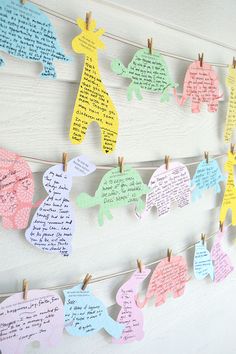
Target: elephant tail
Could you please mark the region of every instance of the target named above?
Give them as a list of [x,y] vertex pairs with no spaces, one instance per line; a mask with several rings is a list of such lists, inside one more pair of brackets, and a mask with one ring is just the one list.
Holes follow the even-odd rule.
[[96,196],[93,197],[86,193],[81,193],[77,198],[76,200],[77,204],[80,208],[89,208],[94,206],[98,204],[98,202]]
[[176,88],[174,87],[173,91],[175,99],[179,106],[182,106],[185,102],[187,100],[187,96],[183,94],[181,98],[179,99]]
[[39,207],[43,202],[45,199],[41,199],[36,202],[37,203],[32,204],[32,208],[34,208],[34,209]]
[[114,320],[108,315],[107,316],[104,325],[104,329],[113,337],[117,339],[119,339],[120,338],[125,327],[125,325],[121,324],[118,322]]

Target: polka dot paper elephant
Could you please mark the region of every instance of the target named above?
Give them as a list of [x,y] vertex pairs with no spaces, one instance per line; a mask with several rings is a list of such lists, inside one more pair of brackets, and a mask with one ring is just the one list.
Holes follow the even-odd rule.
[[34,207],[32,203],[34,191],[34,183],[32,173],[29,166],[26,161],[16,154],[0,148],[0,216],[2,216],[2,224],[5,229],[23,229],[27,227],[29,219],[31,208]]

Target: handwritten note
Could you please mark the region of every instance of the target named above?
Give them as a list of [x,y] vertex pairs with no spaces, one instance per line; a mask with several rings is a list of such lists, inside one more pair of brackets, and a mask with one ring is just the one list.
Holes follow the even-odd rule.
[[226,78],[226,85],[230,91],[230,95],[229,96],[227,113],[226,120],[224,135],[224,139],[226,143],[230,142],[233,132],[233,131],[236,126],[236,69],[232,66],[230,66],[229,69],[228,74]]
[[200,162],[194,175],[192,181],[192,185],[194,188],[192,195],[192,197],[194,201],[201,197],[202,196],[202,192],[211,188],[214,188],[215,193],[220,193],[221,189],[219,181],[225,181],[225,177],[223,176],[221,172],[218,164],[216,160],[208,160],[208,164],[205,159],[201,162]]
[[141,218],[145,217],[152,207],[156,206],[158,215],[161,216],[169,212],[173,203],[177,204],[177,206],[181,208],[189,204],[191,199],[190,176],[188,170],[186,166],[178,162],[171,162],[168,169],[166,169],[166,165],[163,165],[156,170],[153,174],[148,185],[152,191],[146,196],[146,203],[145,208],[143,214],[137,213],[137,217]]
[[196,279],[201,280],[203,279],[209,274],[212,280],[214,279],[214,270],[211,258],[210,253],[207,249],[202,240],[195,244],[194,262],[193,264],[194,274]]
[[87,336],[92,334],[98,331],[103,328],[112,336],[116,338],[120,337],[123,330],[123,325],[120,324],[112,319],[108,314],[106,309],[103,304],[100,300],[93,296],[88,287],[84,290],[81,289],[81,285],[78,285],[70,289],[64,291],[65,297],[64,311],[65,313],[65,328],[67,332],[71,335],[76,336]]
[[85,55],[85,59],[84,66],[79,89],[76,100],[70,128],[70,139],[73,144],[80,144],[84,139],[88,127],[92,122],[96,122],[100,126],[102,137],[102,149],[104,153],[111,153],[114,151],[116,144],[118,132],[118,115],[114,105],[106,90],[101,78],[98,65],[98,61],[97,48],[104,48],[104,43],[98,38],[104,33],[104,29],[95,30],[96,24],[95,20],[92,20],[87,31],[85,22],[81,19],[77,19],[77,23],[82,31],[81,34],[74,38],[72,42],[72,46],[74,51]]
[[63,166],[61,163],[50,168],[44,173],[43,180],[43,184],[48,194],[48,196],[37,210],[32,220],[30,227],[26,230],[25,237],[30,243],[44,251],[55,253],[59,253],[64,256],[68,256],[72,250],[71,242],[75,227],[75,221],[70,201],[69,194],[72,187],[72,178],[75,176],[86,176],[91,173],[96,169],[96,166],[88,161],[86,157],[82,156],[79,156],[69,161],[66,173],[63,170]]
[[181,106],[184,104],[188,97],[191,99],[191,107],[192,113],[199,113],[201,109],[201,104],[206,102],[209,112],[216,112],[218,109],[218,103],[219,99],[223,96],[223,94],[219,95],[219,83],[216,72],[213,69],[211,65],[204,62],[200,66],[200,61],[194,61],[188,68],[185,76],[183,90],[183,94],[180,101],[174,88],[174,93],[178,104]]
[[23,229],[27,227],[32,206],[33,208],[32,202],[34,191],[34,183],[32,173],[29,166],[26,161],[16,154],[12,152],[2,149],[0,149],[0,216],[2,216],[2,224],[5,229]]
[[138,172],[130,166],[126,165],[124,169],[123,173],[121,173],[119,168],[114,168],[112,169],[104,175],[96,192],[94,197],[92,197],[86,193],[81,193],[77,199],[77,203],[80,208],[89,208],[99,204],[100,210],[99,208],[98,221],[99,225],[103,225],[104,221],[104,216],[106,216],[109,220],[112,219],[112,215],[109,209],[125,206],[131,204],[136,204],[136,212],[141,212],[144,207],[144,203],[141,198],[141,196],[149,192],[150,190],[143,182]]
[[162,93],[161,101],[169,101],[169,96],[168,92],[169,88],[172,88],[177,86],[171,79],[169,73],[166,63],[161,55],[155,50],[151,55],[148,48],[137,50],[134,56],[127,68],[122,64],[119,59],[113,60],[111,66],[113,71],[118,75],[131,79],[131,83],[128,88],[127,97],[130,102],[134,93],[139,100],[142,100],[141,89],[153,92],[158,92]]
[[224,231],[219,231],[217,235],[216,236],[213,246],[211,250],[211,258],[213,262],[214,266],[214,282],[219,282],[223,280],[232,272],[234,268],[229,257],[224,251],[221,244],[225,233]]
[[[54,60],[68,61],[70,59],[65,56],[58,42],[51,23],[45,14],[39,10],[39,8],[30,2],[26,2],[23,6],[20,2],[20,0],[1,0],[0,7],[0,30],[1,34],[0,39],[0,51],[3,51],[15,57],[34,61],[41,62],[43,66],[43,70],[41,73],[41,77],[47,77],[56,78],[56,73],[53,63]],[[0,57],[0,66],[4,64],[4,60]]]
[[231,209],[232,213],[232,225],[236,225],[236,189],[234,179],[234,165],[236,165],[236,154],[229,151],[228,153],[228,157],[227,161],[224,166],[225,171],[228,172],[228,176],[226,185],[223,199],[220,211],[220,222],[223,224],[225,220],[228,210]]
[[184,292],[186,283],[188,281],[187,274],[188,271],[186,262],[184,258],[180,256],[172,256],[170,259],[166,258],[161,261],[156,267],[152,275],[150,280],[145,298],[142,303],[137,297],[137,303],[140,308],[144,307],[148,301],[150,299],[154,296],[156,297],[155,306],[158,306],[165,303],[168,293],[172,293],[174,298],[181,296]]
[[140,340],[144,337],[143,324],[143,315],[141,311],[137,305],[136,300],[139,286],[147,277],[150,274],[151,270],[142,266],[142,272],[139,271],[139,269],[134,272],[128,281],[123,284],[120,288],[117,293],[116,298],[117,303],[122,307],[118,315],[117,321],[125,326],[120,339],[113,339],[113,343],[123,344],[132,342],[136,340]]
[[27,300],[23,300],[23,293],[18,293],[9,297],[1,303],[0,310],[0,349],[2,354],[22,354],[27,344],[34,341],[39,341],[43,348],[56,345],[62,337],[64,325],[64,319],[63,304],[60,297],[54,292],[46,290],[30,290],[28,293]]

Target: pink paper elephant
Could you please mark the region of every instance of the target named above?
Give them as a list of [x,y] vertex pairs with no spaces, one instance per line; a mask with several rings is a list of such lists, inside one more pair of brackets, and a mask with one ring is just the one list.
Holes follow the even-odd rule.
[[125,325],[125,327],[120,338],[118,339],[113,339],[113,343],[117,343],[122,344],[132,342],[135,340],[140,340],[144,337],[143,324],[143,315],[140,309],[136,303],[137,294],[139,285],[144,281],[151,271],[143,266],[142,271],[136,270],[132,275],[129,280],[122,285],[119,289],[116,296],[116,301],[121,307],[120,311],[117,318],[117,322]]
[[27,227],[31,209],[33,207],[32,202],[34,190],[34,183],[32,173],[29,166],[26,161],[15,153],[0,148],[0,216],[2,216],[2,224],[5,229],[23,229]]
[[202,62],[202,66],[200,65],[200,61],[198,60],[192,63],[188,68],[185,77],[183,88],[183,94],[181,99],[179,100],[177,96],[176,90],[174,87],[174,94],[179,105],[181,106],[184,104],[188,97],[191,99],[191,108],[193,113],[199,113],[201,105],[203,102],[207,104],[209,112],[216,112],[218,109],[218,101],[223,95],[219,95],[219,83],[216,72],[213,69],[211,65],[204,62]]
[[170,259],[166,258],[161,261],[156,267],[151,277],[145,298],[142,303],[137,296],[137,303],[140,308],[144,307],[150,298],[156,295],[155,307],[165,303],[168,292],[173,293],[174,298],[181,296],[184,292],[186,282],[188,281],[187,274],[188,271],[186,262],[184,258],[180,256],[172,256]]

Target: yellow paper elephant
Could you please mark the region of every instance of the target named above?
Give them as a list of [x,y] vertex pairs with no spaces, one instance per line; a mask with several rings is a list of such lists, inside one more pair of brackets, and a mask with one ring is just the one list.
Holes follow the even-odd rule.
[[230,91],[230,94],[228,104],[227,114],[225,128],[224,134],[224,138],[225,142],[230,142],[232,136],[233,130],[236,126],[236,68],[230,65],[228,75],[226,78],[226,84]]
[[234,181],[234,165],[236,165],[236,153],[229,151],[228,154],[228,159],[224,166],[225,171],[229,172],[228,173],[228,177],[225,189],[225,191],[222,204],[220,211],[220,222],[223,224],[225,220],[228,210],[231,209],[232,215],[232,225],[236,225],[236,189]]
[[89,24],[88,29],[86,29],[86,22],[78,18],[77,23],[82,31],[80,34],[73,39],[72,44],[73,50],[77,53],[81,53],[85,55],[85,59],[83,71],[79,89],[76,100],[70,128],[70,139],[73,144],[80,144],[84,139],[88,127],[90,123],[95,122],[100,126],[102,137],[102,149],[104,153],[111,153],[114,151],[116,144],[118,132],[118,115],[114,105],[106,90],[106,89],[102,82],[98,66],[98,57],[97,52],[98,48],[104,48],[104,43],[98,38],[104,33],[104,29],[95,30],[96,24],[95,20],[92,20]]

